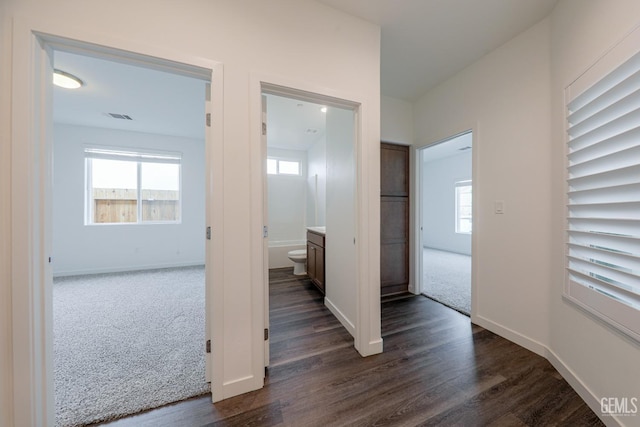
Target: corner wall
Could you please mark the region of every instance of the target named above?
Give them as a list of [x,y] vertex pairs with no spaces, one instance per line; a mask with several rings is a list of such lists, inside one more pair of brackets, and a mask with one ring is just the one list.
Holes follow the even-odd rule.
[[301,175],[297,176],[277,175],[267,175],[269,236],[270,243],[298,241],[298,242],[306,240],[306,235],[307,179],[307,151],[269,148],[267,156],[300,161]]
[[386,96],[381,96],[381,141],[385,142],[405,144],[414,144],[413,110],[413,104],[404,100],[394,98]]
[[423,246],[432,248],[471,256],[471,234],[456,233],[456,199],[455,195],[456,181],[472,180],[472,151],[467,151],[454,155],[422,163],[422,190],[421,199],[424,205],[422,225],[423,231]]
[[[11,205],[7,202],[11,195],[11,128],[8,121],[11,109],[11,98],[3,95],[7,92],[1,92],[0,103],[0,197],[3,201],[0,205],[0,427],[8,427],[13,425],[12,350],[12,304],[11,281]],[[7,3],[0,0],[0,92],[10,86],[11,78],[10,68],[11,46],[11,34],[12,26]]]
[[[415,105],[416,140],[423,144],[441,139],[476,125],[474,146],[478,160],[474,179],[477,207],[476,230],[479,248],[474,248],[477,310],[473,321],[548,358],[607,425],[640,426],[640,416],[619,419],[602,415],[599,400],[606,397],[639,398],[640,370],[640,344],[633,342],[561,298],[565,273],[564,244],[565,226],[564,88],[640,22],[640,4],[633,0],[591,1],[561,0],[550,16],[426,94]],[[493,200],[505,200],[505,215],[493,214]]]
[[308,167],[307,186],[307,211],[306,226],[322,226],[326,225],[326,184],[327,180],[326,165],[326,135],[322,135],[307,151],[307,163]]
[[[53,237],[54,276],[98,273],[204,264],[205,186],[204,141],[190,138],[60,124],[55,124],[54,129]],[[141,224],[85,225],[85,167],[84,148],[87,143],[108,146],[181,152],[182,156],[181,170],[181,222],[176,224]]]
[[[547,254],[550,246],[550,176],[549,107],[550,103],[549,22],[548,18],[521,34],[438,86],[417,101],[414,107],[415,139],[423,146],[473,128],[474,172],[474,224],[473,271],[475,307],[473,321],[538,353],[544,353],[548,340],[548,303],[550,264]],[[505,215],[493,214],[495,200],[503,200],[506,207]]]
[[609,49],[640,23],[640,3],[635,0],[610,0],[594,1],[564,0],[559,3],[551,16],[551,42],[552,76],[551,89],[552,99],[551,116],[552,124],[550,162],[551,166],[552,238],[549,254],[551,266],[550,311],[550,338],[551,360],[568,379],[574,378],[570,382],[605,423],[612,425],[616,422],[630,426],[640,426],[640,413],[615,420],[607,416],[602,417],[599,399],[610,397],[640,399],[640,344],[632,341],[570,303],[561,299],[565,272],[564,245],[565,218],[564,155],[565,136],[564,109],[564,89]]

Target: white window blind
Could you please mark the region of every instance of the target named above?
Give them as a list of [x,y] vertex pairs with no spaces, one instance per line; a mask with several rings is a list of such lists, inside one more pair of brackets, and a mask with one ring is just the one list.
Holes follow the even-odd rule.
[[565,297],[635,339],[640,341],[640,53],[636,53],[621,61],[616,59],[618,65],[605,68],[600,63],[567,88],[567,224],[567,276],[564,291]]

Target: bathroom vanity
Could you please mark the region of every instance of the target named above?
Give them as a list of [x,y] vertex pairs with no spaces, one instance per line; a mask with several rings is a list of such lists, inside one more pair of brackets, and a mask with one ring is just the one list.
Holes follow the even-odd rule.
[[325,227],[307,227],[307,274],[316,287],[324,294],[325,292],[325,237],[326,231]]

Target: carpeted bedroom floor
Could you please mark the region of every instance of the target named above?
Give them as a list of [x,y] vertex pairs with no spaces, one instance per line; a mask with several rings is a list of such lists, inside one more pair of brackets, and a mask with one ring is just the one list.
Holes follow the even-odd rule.
[[423,248],[423,274],[422,293],[439,302],[465,314],[469,315],[471,311],[471,256],[428,248]]
[[134,272],[55,278],[53,289],[54,339],[54,373],[57,426],[77,426],[111,419],[210,392],[209,384],[205,381],[204,332],[205,324],[204,267],[187,267]]

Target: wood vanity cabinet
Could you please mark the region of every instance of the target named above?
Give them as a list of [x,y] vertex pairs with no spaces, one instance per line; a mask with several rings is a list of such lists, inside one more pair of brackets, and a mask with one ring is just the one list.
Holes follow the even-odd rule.
[[325,235],[317,233],[311,231],[307,231],[307,274],[316,287],[324,294],[325,292],[325,256],[324,252],[325,248]]

